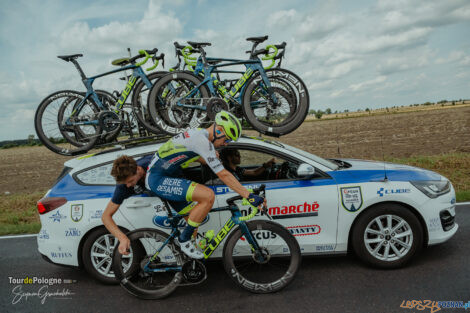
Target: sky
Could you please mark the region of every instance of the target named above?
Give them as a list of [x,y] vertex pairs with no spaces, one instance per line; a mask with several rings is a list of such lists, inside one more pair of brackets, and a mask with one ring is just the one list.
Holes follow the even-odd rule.
[[[85,90],[78,74],[72,64],[58,59],[57,55],[81,53],[85,56],[78,60],[86,74],[90,76],[112,70],[111,60],[127,56],[127,46],[133,50],[157,48],[166,55],[165,62],[166,69],[176,64],[173,42],[208,41],[213,45],[206,49],[208,56],[246,59],[245,51],[251,47],[246,37],[269,35],[268,44],[288,42],[283,67],[297,73],[307,85],[310,96],[310,109],[339,111],[398,106],[443,100],[470,99],[470,0],[380,0],[376,1],[248,0],[231,1],[187,0],[160,1],[156,0],[112,1],[88,0],[81,1],[63,0],[40,0],[14,1],[0,0],[0,86],[2,90],[0,101],[0,140],[23,139],[34,133],[34,114],[41,100],[51,93],[62,89]],[[123,82],[114,75],[94,82],[94,87],[109,90],[123,90]]]

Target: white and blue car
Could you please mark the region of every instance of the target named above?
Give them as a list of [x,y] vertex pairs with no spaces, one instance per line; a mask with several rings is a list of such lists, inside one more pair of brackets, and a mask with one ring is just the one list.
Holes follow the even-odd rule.
[[[241,181],[245,186],[254,188],[266,184],[268,210],[274,221],[282,224],[297,238],[303,254],[337,254],[355,252],[358,257],[371,265],[384,268],[396,268],[404,265],[423,247],[444,242],[452,237],[458,229],[455,219],[455,191],[448,179],[434,172],[414,167],[381,162],[347,159],[324,159],[288,145],[263,139],[243,137],[237,142],[228,146],[241,152],[241,168],[256,168],[274,157],[277,163],[257,177]],[[39,251],[45,260],[56,264],[83,267],[93,276],[102,282],[115,283],[111,265],[111,257],[117,242],[107,231],[101,222],[101,215],[113,193],[115,182],[110,175],[112,163],[119,155],[126,154],[136,158],[155,153],[161,142],[68,160],[56,183],[37,204],[42,227],[37,237]],[[166,217],[161,215],[162,203],[159,198],[142,194],[126,199],[114,217],[116,223],[125,231],[146,227],[155,227],[169,231]],[[216,194],[215,207],[226,206],[225,200],[235,194],[221,183],[209,168],[196,163],[186,171],[187,178],[210,186]],[[225,212],[210,213],[199,229],[202,233],[210,229],[219,230],[231,213]],[[220,257],[222,249],[218,249],[212,257]],[[241,208],[244,215],[249,213],[248,208]],[[132,253],[128,261],[128,268],[132,263]]]

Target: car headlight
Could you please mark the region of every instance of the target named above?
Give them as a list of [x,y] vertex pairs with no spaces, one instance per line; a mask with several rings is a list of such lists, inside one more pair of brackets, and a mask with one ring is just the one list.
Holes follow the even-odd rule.
[[443,180],[439,181],[411,181],[410,183],[426,195],[431,198],[436,198],[440,196],[449,192],[450,192],[451,186],[450,182],[447,180]]

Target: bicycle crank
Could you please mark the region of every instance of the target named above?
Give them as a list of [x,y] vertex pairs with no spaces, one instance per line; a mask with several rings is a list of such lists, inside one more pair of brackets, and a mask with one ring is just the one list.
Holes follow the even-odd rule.
[[115,130],[120,126],[122,122],[121,119],[117,113],[110,111],[104,111],[99,113],[98,117],[99,123],[102,129],[103,130],[107,132],[111,132]]
[[219,98],[210,98],[206,106],[207,115],[209,118],[209,120],[214,121],[215,119],[216,114],[223,110],[228,111],[228,104],[223,100]]
[[197,260],[193,259],[183,264],[182,270],[183,276],[186,281],[190,283],[197,283],[201,282],[207,278],[206,272],[206,268],[204,264]]

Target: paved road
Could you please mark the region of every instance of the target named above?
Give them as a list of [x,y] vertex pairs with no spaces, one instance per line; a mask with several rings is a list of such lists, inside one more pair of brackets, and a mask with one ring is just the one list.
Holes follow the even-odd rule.
[[[373,269],[365,266],[353,256],[341,257],[307,257],[303,259],[302,267],[297,278],[288,288],[277,294],[257,295],[246,292],[234,285],[226,274],[220,262],[212,262],[208,264],[209,279],[203,284],[191,287],[180,287],[168,299],[157,301],[142,301],[131,296],[118,286],[105,286],[94,281],[84,271],[56,266],[43,261],[37,253],[36,238],[1,239],[0,244],[2,253],[0,257],[0,268],[1,312],[184,312],[326,312],[330,313],[337,312],[432,312],[429,310],[406,309],[399,307],[404,300],[457,300],[466,302],[470,300],[470,205],[457,207],[457,222],[461,228],[449,242],[425,249],[410,265],[403,269],[389,271]],[[13,288],[18,285],[8,283],[10,276],[20,278],[28,276],[69,279],[76,280],[76,283],[49,287],[49,292],[61,291],[67,288],[73,295],[46,298],[44,305],[38,297],[22,298],[18,303],[13,305]],[[36,292],[42,285],[22,285],[23,291]],[[439,312],[464,312],[464,309],[443,309]]]

